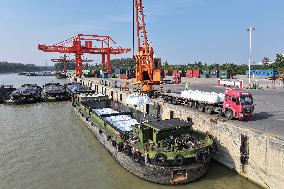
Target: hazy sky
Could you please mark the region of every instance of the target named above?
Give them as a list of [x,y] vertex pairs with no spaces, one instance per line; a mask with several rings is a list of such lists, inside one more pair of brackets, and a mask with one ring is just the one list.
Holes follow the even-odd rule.
[[[253,34],[253,61],[258,62],[265,56],[274,59],[276,53],[284,53],[284,16],[283,12],[284,0],[156,0],[144,0],[145,9],[149,40],[153,42],[156,57],[161,57],[163,61],[167,60],[170,64],[185,64],[196,61],[221,64],[226,62],[247,63],[249,52],[249,34],[246,30],[251,24],[257,29]],[[59,57],[59,54],[48,54],[37,50],[38,43],[53,44],[62,41],[78,33],[109,35],[123,47],[132,47],[132,0],[109,0],[105,1],[97,0],[14,0],[1,0],[0,11],[0,60],[14,61],[42,65],[51,58]],[[99,55],[92,55],[91,58],[100,61]],[[132,57],[132,53],[122,56],[125,57]]]

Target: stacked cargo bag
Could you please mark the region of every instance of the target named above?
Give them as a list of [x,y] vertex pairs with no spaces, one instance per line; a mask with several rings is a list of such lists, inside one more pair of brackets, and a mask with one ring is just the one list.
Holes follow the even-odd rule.
[[127,74],[127,70],[123,69],[120,69],[120,74]]
[[100,78],[104,78],[104,73],[101,69],[99,72],[100,74]]
[[229,79],[233,79],[234,77],[235,75],[236,77],[236,73],[235,70],[229,70],[229,74],[228,72],[229,76]]
[[96,70],[92,70],[92,73],[93,77],[97,77],[97,75],[98,71]]
[[204,78],[209,78],[209,71],[207,70],[202,70],[201,76],[199,77]]
[[230,78],[229,73],[227,70],[220,70],[219,73],[219,78],[224,79],[229,79]]
[[119,69],[115,69],[115,73],[114,71],[115,74],[120,74],[121,70]]
[[180,70],[173,70],[173,76],[178,76],[180,74],[179,71]]
[[193,70],[193,77],[196,78],[200,78],[200,70]]
[[123,79],[127,79],[127,71],[124,69],[120,69],[120,77],[118,78]]
[[127,74],[120,74],[120,79],[128,79],[128,78]]
[[130,70],[129,71],[129,79],[135,78],[136,77],[136,73],[134,72],[137,72],[133,69],[132,69]]
[[164,76],[169,76],[170,74],[169,70],[164,70]]
[[104,77],[102,78],[109,78],[109,74],[108,73],[104,73],[103,75]]
[[120,78],[120,69],[115,69],[114,74],[115,74],[114,78]]
[[218,78],[219,76],[219,70],[210,70],[209,72],[210,78]]
[[186,75],[186,77],[191,78],[193,77],[193,70],[187,70]]
[[127,72],[126,76],[127,74],[127,79],[130,79],[130,70],[128,68]]
[[106,72],[102,72],[104,71],[100,70],[100,78],[109,78],[109,74]]
[[128,79],[127,72],[127,70],[120,70],[120,79]]
[[96,74],[96,78],[101,78],[101,76],[100,72],[97,72]]
[[[276,77],[278,74],[278,72],[274,70],[251,70],[251,76],[264,77]],[[247,70],[246,69],[246,73],[247,77],[249,75],[249,71]]]

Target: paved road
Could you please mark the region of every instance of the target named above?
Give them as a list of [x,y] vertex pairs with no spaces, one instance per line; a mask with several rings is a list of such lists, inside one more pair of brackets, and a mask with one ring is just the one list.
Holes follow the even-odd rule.
[[[254,120],[246,122],[242,122],[241,126],[253,129],[254,131],[262,133],[280,138],[284,140],[284,89],[267,89],[263,90],[248,90],[253,95],[255,107]],[[219,92],[223,93],[225,89],[214,86],[208,86],[201,84],[191,84],[190,88],[194,90],[212,91]],[[167,85],[163,87],[165,90],[170,89],[173,91],[179,91],[183,90],[183,85],[177,86],[179,85]],[[234,122],[240,123],[239,121],[235,120]]]

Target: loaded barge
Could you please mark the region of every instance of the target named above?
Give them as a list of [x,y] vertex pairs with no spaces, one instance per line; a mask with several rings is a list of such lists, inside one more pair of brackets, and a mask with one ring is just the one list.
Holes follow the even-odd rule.
[[57,101],[70,100],[70,96],[68,92],[66,90],[64,86],[59,83],[48,83],[43,86],[42,95],[43,100],[48,101]]
[[120,112],[115,110],[114,102],[110,101],[107,97],[100,94],[88,93],[76,94],[73,100],[73,105],[77,113],[99,140],[118,162],[126,169],[135,175],[145,180],[160,184],[171,185],[182,184],[195,181],[205,175],[214,149],[213,140],[211,135],[192,130],[192,123],[176,119],[149,121],[143,121],[133,118],[133,111],[125,112]]
[[87,92],[92,92],[92,90],[88,87],[84,85],[83,85],[80,83],[70,83],[68,84],[67,85],[66,90],[69,94],[74,96],[75,94]]
[[0,85],[0,103],[2,103],[9,99],[12,92],[16,90],[17,89],[12,86],[14,85]]
[[24,84],[19,88],[12,92],[10,97],[12,98],[8,101],[11,102],[15,102],[16,104],[33,103],[38,102],[42,100],[41,94],[42,90],[43,89],[35,84]]

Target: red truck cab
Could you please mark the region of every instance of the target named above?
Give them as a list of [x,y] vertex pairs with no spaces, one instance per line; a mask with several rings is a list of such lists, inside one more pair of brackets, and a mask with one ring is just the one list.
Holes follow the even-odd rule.
[[225,98],[223,104],[223,112],[228,119],[232,119],[235,118],[240,120],[249,119],[253,116],[254,107],[252,95],[249,93],[245,93],[238,89],[227,89],[225,92]]

